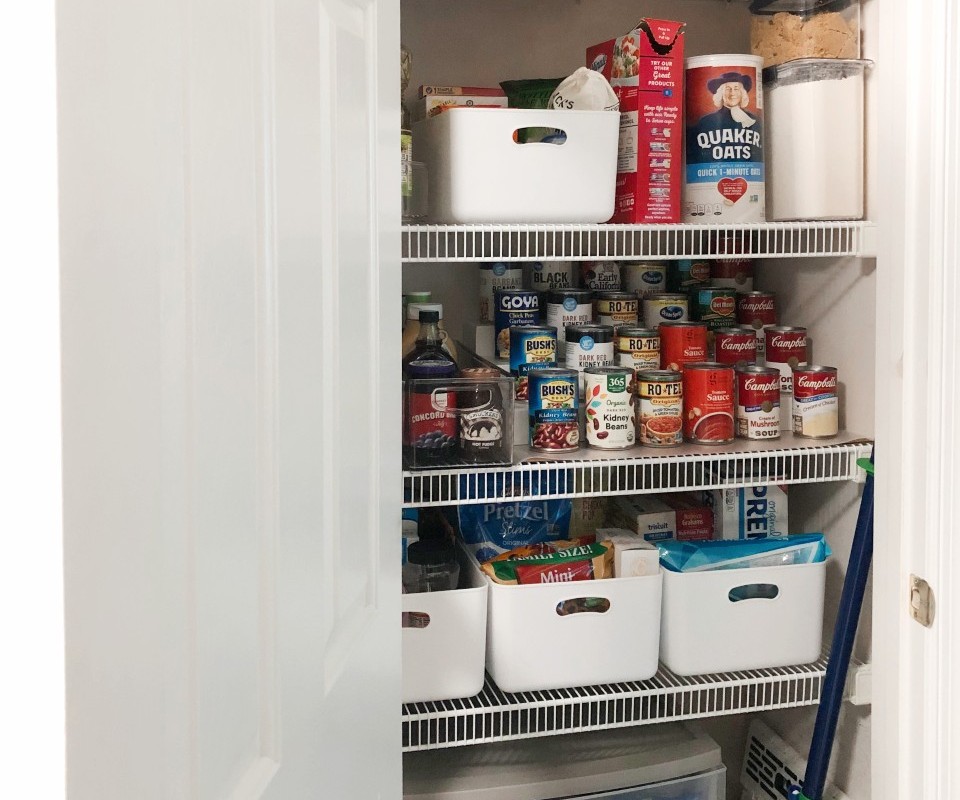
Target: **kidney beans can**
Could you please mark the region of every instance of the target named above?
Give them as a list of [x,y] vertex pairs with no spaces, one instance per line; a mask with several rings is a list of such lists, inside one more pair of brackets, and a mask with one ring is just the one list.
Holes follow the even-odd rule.
[[590,290],[569,289],[549,291],[547,295],[546,306],[546,324],[555,327],[558,333],[558,359],[565,358],[566,344],[564,336],[565,328],[569,325],[591,324],[593,317],[593,294]]
[[568,326],[565,331],[566,346],[565,363],[567,368],[576,370],[580,374],[579,385],[581,395],[584,389],[583,371],[588,367],[607,366],[614,366],[614,356],[613,327],[606,325],[590,325]]
[[636,380],[637,390],[637,438],[641,445],[653,447],[668,447],[680,445],[683,441],[682,424],[683,404],[682,373],[672,370],[638,370]]
[[585,370],[585,396],[584,400],[587,444],[591,447],[606,450],[623,449],[634,446],[636,436],[632,385],[634,373],[632,369],[620,367],[592,367]]
[[805,437],[820,438],[836,436],[839,430],[837,384],[837,369],[829,366],[810,365],[796,368],[793,373],[794,386],[793,391],[793,432],[797,435]]
[[689,319],[689,299],[686,294],[678,293],[655,293],[644,298],[642,302],[643,314],[643,324],[649,328],[657,328],[661,323],[670,322],[684,321]]
[[523,283],[522,264],[506,262],[486,262],[479,264],[480,289],[479,302],[479,323],[490,323],[494,321],[495,305],[495,292],[505,290],[521,290]]
[[657,331],[651,329],[635,326],[621,326],[615,329],[617,362],[619,366],[637,369],[658,369],[660,365],[660,337]]
[[528,375],[529,403],[529,442],[531,449],[548,452],[565,452],[578,450],[580,437],[578,415],[579,402],[578,375],[576,370],[560,368],[541,368],[532,370]]
[[686,364],[707,361],[707,328],[703,323],[691,322],[677,322],[675,323],[665,323],[660,326],[660,365],[661,369],[680,371]]
[[514,379],[515,392],[514,397],[518,400],[528,400],[528,375],[530,370],[539,367],[557,367],[557,331],[555,327],[540,325],[510,327],[510,372]]
[[729,327],[717,329],[714,333],[714,360],[719,363],[738,365],[755,364],[757,359],[757,342],[754,329],[746,327]]
[[539,297],[538,292],[514,290],[497,290],[495,294],[495,352],[498,360],[508,360],[510,356],[510,336],[509,329],[516,326],[540,324]]
[[608,325],[615,327],[622,325],[637,325],[638,319],[639,300],[636,295],[628,292],[602,292],[596,295],[596,304],[597,320],[599,324]]
[[621,274],[621,286],[623,291],[633,292],[641,299],[651,294],[667,292],[667,283],[668,267],[666,263],[656,262],[625,262],[620,264]]
[[780,373],[776,369],[751,365],[737,366],[735,371],[736,383],[736,436],[753,440],[763,440],[780,438]]
[[707,326],[708,330],[714,331],[719,328],[731,326],[735,322],[736,306],[736,292],[732,289],[713,287],[700,287],[690,291],[690,315],[694,320],[702,322]]
[[754,329],[757,339],[757,353],[758,361],[762,361],[765,356],[765,329],[777,325],[777,317],[776,298],[774,292],[756,291],[737,293],[737,324],[744,326],[748,326]]
[[765,330],[765,357],[766,365],[778,369],[781,374],[781,392],[792,393],[793,389],[793,370],[801,366],[806,366],[808,361],[807,348],[807,331],[805,327],[773,326]]
[[576,285],[576,268],[574,262],[568,261],[524,262],[523,272],[524,276],[524,288],[534,291],[543,292],[554,290],[573,289]]
[[682,373],[683,391],[683,433],[685,440],[702,444],[723,444],[734,440],[734,370],[733,366],[710,362],[687,364]]
[[711,261],[707,259],[683,259],[673,263],[672,270],[668,277],[668,290],[675,292],[686,292],[697,287],[711,285]]

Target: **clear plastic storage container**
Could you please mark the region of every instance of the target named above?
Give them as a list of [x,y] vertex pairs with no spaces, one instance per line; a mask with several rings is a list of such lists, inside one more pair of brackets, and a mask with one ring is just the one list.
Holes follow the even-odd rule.
[[750,6],[751,18],[751,53],[763,57],[765,67],[800,58],[858,59],[860,55],[860,11],[859,0],[753,0]]

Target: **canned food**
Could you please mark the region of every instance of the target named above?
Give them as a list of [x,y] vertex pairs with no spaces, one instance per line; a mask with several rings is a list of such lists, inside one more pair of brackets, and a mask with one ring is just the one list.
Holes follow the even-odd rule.
[[680,292],[686,292],[697,287],[709,285],[711,281],[711,262],[706,259],[684,259],[675,262],[676,266],[673,272],[673,278],[669,282],[669,291]]
[[674,293],[655,293],[643,298],[643,320],[645,327],[656,328],[662,323],[684,321],[689,319],[689,299],[686,294]]
[[508,360],[510,356],[510,337],[509,328],[526,325],[535,325],[540,322],[539,307],[539,296],[537,292],[513,290],[496,290],[495,295],[495,349],[496,357],[500,360]]
[[538,367],[557,367],[557,329],[551,326],[537,325],[510,327],[510,372],[514,379],[515,399],[525,401],[528,397],[528,374],[531,369]]
[[615,330],[617,362],[619,366],[637,369],[658,369],[660,365],[660,337],[657,331],[637,326],[620,326]]
[[687,364],[682,373],[683,391],[683,434],[687,441],[703,444],[721,444],[731,442],[734,437],[734,370],[733,366],[710,362]]
[[626,262],[620,264],[621,274],[621,286],[624,291],[635,293],[641,299],[651,294],[658,293],[663,293],[667,291],[667,278],[668,268],[667,264],[659,262]]
[[633,370],[621,367],[593,367],[585,369],[585,399],[586,437],[588,445],[595,448],[608,450],[629,448],[635,444],[635,424],[632,390]]
[[480,285],[479,304],[479,322],[484,323],[490,323],[494,321],[495,297],[495,291],[512,290],[521,290],[523,283],[523,269],[521,263],[497,262],[485,262],[479,264],[479,281]]
[[614,261],[587,261],[580,264],[583,287],[596,291],[619,291],[621,287],[620,268],[618,263]]
[[775,439],[780,437],[780,388],[779,371],[773,368],[746,365],[736,367],[736,434],[740,437],[755,440]]
[[637,437],[640,444],[653,447],[665,447],[681,445],[683,439],[682,430],[683,394],[681,373],[670,370],[639,370],[637,374]]
[[686,364],[707,361],[707,328],[703,323],[691,322],[673,322],[660,325],[660,369],[681,370]]
[[776,301],[774,292],[753,291],[737,293],[737,325],[748,326],[754,329],[757,339],[757,352],[758,360],[762,360],[765,355],[765,329],[777,325]]
[[536,261],[524,263],[524,287],[530,290],[542,292],[552,290],[560,290],[573,288],[576,284],[575,280],[576,270],[574,262],[566,261],[551,261],[545,262]]
[[581,396],[584,388],[583,372],[587,367],[614,366],[614,358],[613,327],[606,325],[592,325],[576,325],[568,326],[565,331],[566,348],[565,363],[567,368],[576,370],[580,376],[579,383]]
[[597,319],[599,324],[616,327],[622,325],[637,325],[638,319],[639,300],[636,295],[628,292],[602,292],[597,295],[596,302]]
[[748,259],[716,259],[711,269],[711,281],[714,286],[734,289],[739,292],[748,292],[753,290],[754,280],[754,272],[753,261]]
[[559,359],[565,358],[566,344],[562,333],[568,325],[590,324],[593,319],[592,291],[587,290],[568,289],[551,291],[547,294],[546,309],[546,324],[556,328],[559,334],[557,354]]
[[805,327],[773,326],[765,330],[765,357],[766,365],[778,369],[781,374],[781,391],[788,393],[793,393],[793,371],[798,367],[807,365],[807,331]]
[[529,442],[531,449],[550,452],[563,452],[578,450],[580,436],[578,418],[579,397],[578,388],[578,375],[575,370],[560,368],[541,368],[532,370],[528,375],[529,401]]
[[714,360],[720,363],[736,365],[742,365],[755,364],[757,359],[757,342],[754,329],[742,326],[721,328],[714,331]]
[[796,435],[814,438],[835,437],[839,431],[837,385],[837,368],[826,366],[812,365],[795,368],[793,372],[794,387],[793,392],[793,431]]
[[702,322],[706,325],[709,331],[714,331],[719,328],[728,327],[734,323],[736,312],[736,291],[732,289],[713,287],[701,287],[690,291],[690,315],[694,320]]

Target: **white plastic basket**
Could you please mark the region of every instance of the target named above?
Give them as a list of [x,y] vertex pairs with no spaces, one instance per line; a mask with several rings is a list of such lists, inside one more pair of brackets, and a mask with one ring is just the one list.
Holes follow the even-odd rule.
[[[414,126],[415,158],[428,164],[430,222],[486,223],[601,223],[611,219],[614,208],[620,114],[616,111],[562,111],[550,110],[453,108]],[[549,128],[564,131],[567,139],[561,143],[517,143],[514,133],[525,128]]]

